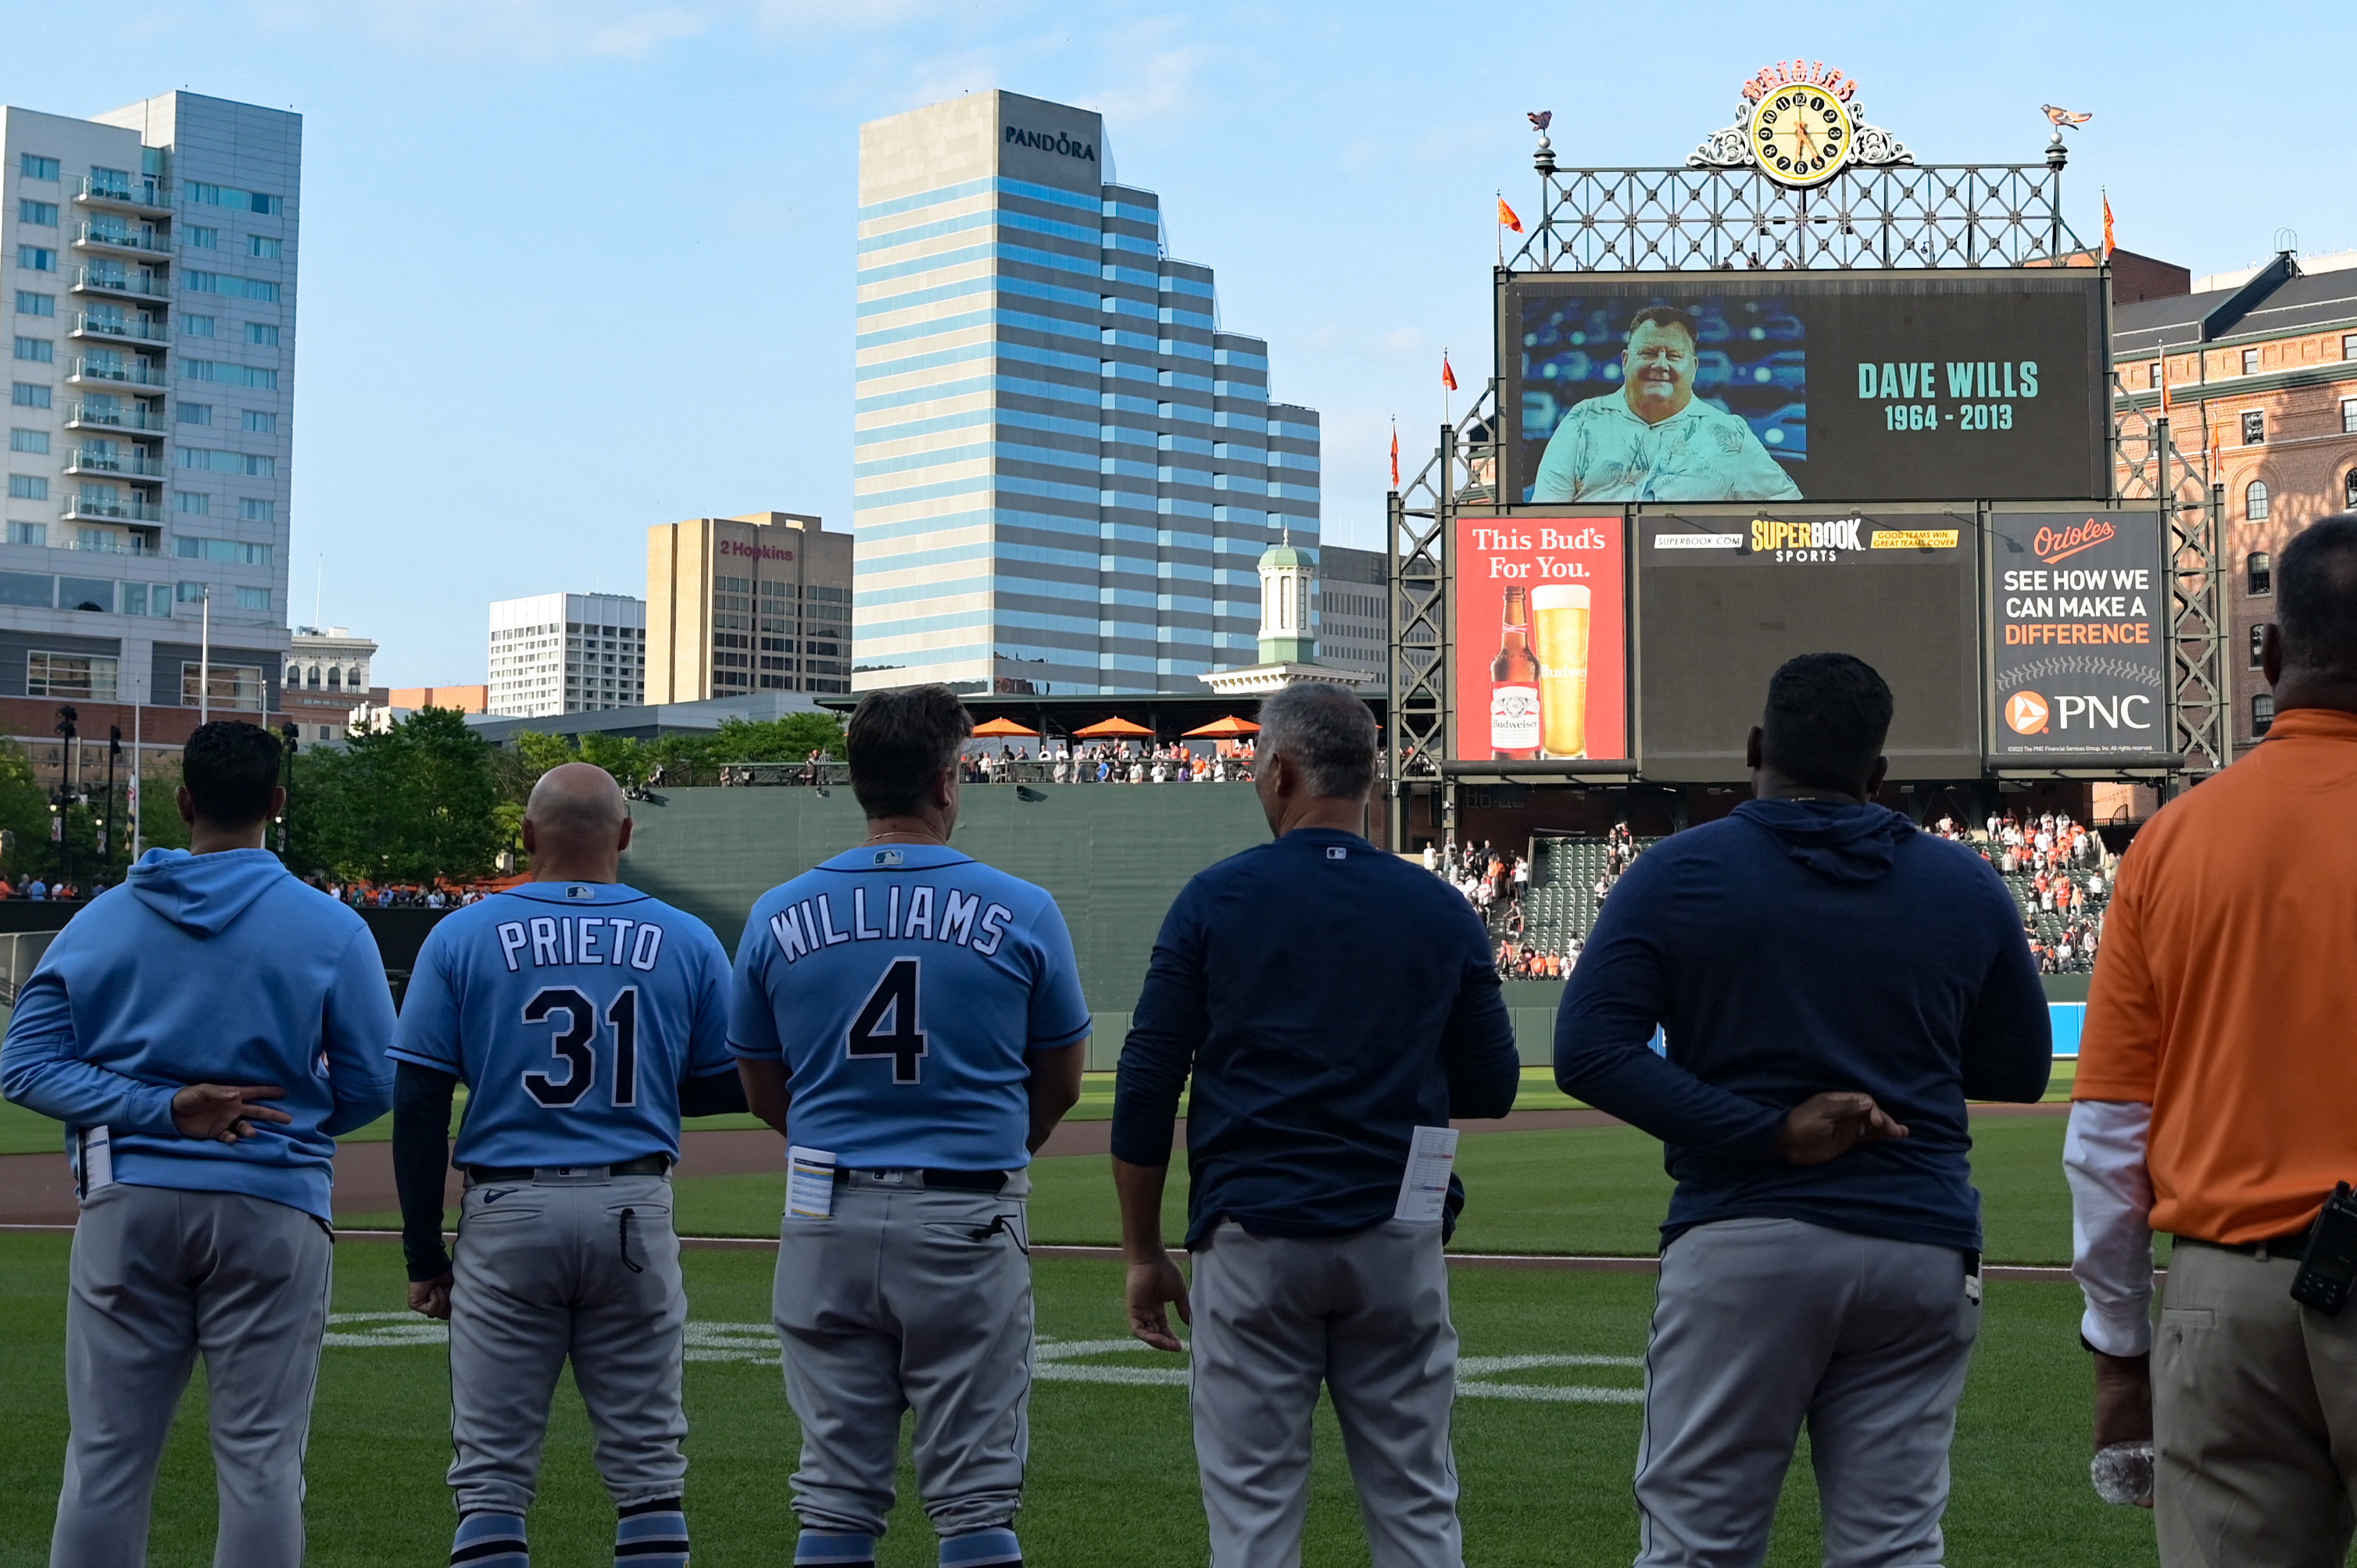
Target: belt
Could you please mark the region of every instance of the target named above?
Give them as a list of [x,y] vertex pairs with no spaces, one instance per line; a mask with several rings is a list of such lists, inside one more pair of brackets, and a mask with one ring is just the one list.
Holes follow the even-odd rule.
[[2298,1260],[2305,1256],[2313,1229],[2312,1225],[2298,1230],[2253,1242],[2229,1244],[2184,1236],[2175,1238],[2176,1245],[2190,1245],[2250,1256],[2264,1261],[2274,1258],[2288,1258]]
[[971,1171],[924,1169],[912,1172],[903,1169],[857,1169],[837,1166],[833,1178],[838,1184],[845,1183],[856,1175],[885,1180],[911,1174],[920,1176],[926,1189],[952,1190],[997,1194],[1007,1181],[1007,1173],[1001,1170]]
[[476,1183],[520,1183],[548,1179],[595,1180],[616,1176],[664,1176],[671,1163],[670,1157],[657,1153],[618,1165],[525,1167],[465,1166],[466,1175]]

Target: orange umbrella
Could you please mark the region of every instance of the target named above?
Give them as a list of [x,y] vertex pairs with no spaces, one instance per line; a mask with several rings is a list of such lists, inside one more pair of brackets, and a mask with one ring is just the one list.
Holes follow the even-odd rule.
[[1241,738],[1259,732],[1261,726],[1234,715],[1230,715],[1184,733],[1184,737],[1226,739]]
[[972,733],[976,737],[1036,737],[1039,732],[1022,725],[1015,721],[1005,718],[994,718],[974,726]]
[[1154,733],[1150,729],[1114,715],[1098,724],[1072,731],[1076,737],[1091,738],[1114,736],[1149,736]]

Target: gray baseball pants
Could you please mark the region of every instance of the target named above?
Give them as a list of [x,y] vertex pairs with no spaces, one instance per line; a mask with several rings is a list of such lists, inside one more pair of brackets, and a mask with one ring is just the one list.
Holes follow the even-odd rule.
[[1803,1422],[1807,1423],[1820,1497],[1825,1568],[1936,1568],[1944,1555],[1941,1522],[1950,1488],[1949,1451],[1981,1308],[1967,1294],[1967,1261],[1954,1249],[1870,1238],[1787,1219],[1745,1218],[1699,1226],[1682,1234],[1663,1254],[1647,1363],[1645,1419],[1635,1486],[1641,1514],[1640,1568],[1754,1568],[1764,1560],[1780,1492]]
[[781,1340],[787,1396],[802,1430],[802,1463],[792,1477],[793,1509],[808,1530],[882,1536],[893,1501],[902,1412],[914,1412],[913,1455],[920,1499],[938,1534],[946,1537],[1009,1524],[1019,1508],[1026,1465],[1034,1316],[1025,1205],[1028,1178],[1017,1172],[999,1194],[924,1189],[921,1171],[857,1173],[834,1186],[832,1218],[783,1217],[772,1313]]
[[1391,1220],[1347,1236],[1313,1239],[1256,1237],[1233,1221],[1222,1222],[1193,1257],[1190,1407],[1214,1568],[1296,1568],[1299,1564],[1311,1462],[1312,1418],[1321,1382],[1330,1394],[1341,1428],[1374,1568],[1460,1568],[1462,1545],[1450,1434],[1458,1343],[1449,1313],[1439,1223]]
[[642,1176],[556,1178],[472,1186],[465,1195],[455,1256],[449,1350],[454,1458],[447,1476],[459,1510],[525,1514],[534,1496],[554,1388],[568,1357],[595,1434],[594,1460],[618,1508],[683,1494],[685,1471],[682,1373],[686,1306],[667,1178]]
[[317,1218],[286,1205],[248,1196],[113,1184],[84,1201],[71,1250],[66,1359],[70,1434],[50,1556],[52,1568],[138,1568],[146,1562],[151,1500],[161,1455],[197,1355],[205,1359],[219,1502],[218,1568],[296,1568],[305,1554],[303,1457],[329,1298],[331,1236]]

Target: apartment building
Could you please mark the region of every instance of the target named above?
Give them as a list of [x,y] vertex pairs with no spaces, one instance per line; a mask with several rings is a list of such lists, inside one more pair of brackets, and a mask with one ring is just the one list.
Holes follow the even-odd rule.
[[553,593],[492,603],[490,608],[489,714],[506,716],[538,717],[638,705],[644,700],[646,606],[643,600],[622,595]]

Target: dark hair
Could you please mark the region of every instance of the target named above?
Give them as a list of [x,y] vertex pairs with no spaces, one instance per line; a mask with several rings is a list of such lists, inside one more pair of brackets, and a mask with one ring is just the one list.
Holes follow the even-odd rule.
[[2284,665],[2344,679],[2357,679],[2357,512],[2345,512],[2319,520],[2292,539],[2282,550],[2276,569],[2276,619]]
[[937,683],[867,693],[858,703],[847,724],[847,754],[855,795],[869,819],[909,813],[920,808],[932,780],[954,766],[960,747],[972,732],[972,718],[949,687]]
[[1283,755],[1301,768],[1311,794],[1321,799],[1356,800],[1372,789],[1376,765],[1377,734],[1372,712],[1364,702],[1342,687],[1327,682],[1308,682],[1283,688],[1261,704],[1259,749],[1272,756]]
[[1796,782],[1863,794],[1873,766],[1881,752],[1894,712],[1893,695],[1877,671],[1856,657],[1839,652],[1802,655],[1786,661],[1770,678],[1763,719],[1762,762]]
[[1648,324],[1676,328],[1685,331],[1691,344],[1699,347],[1698,328],[1692,317],[1683,310],[1669,306],[1652,306],[1640,311],[1631,320],[1627,336],[1632,339],[1639,327]]
[[280,782],[285,748],[280,735],[253,724],[235,721],[214,721],[197,727],[182,750],[182,781],[190,792],[196,815],[209,825],[226,830],[248,829],[269,815],[273,790]]

